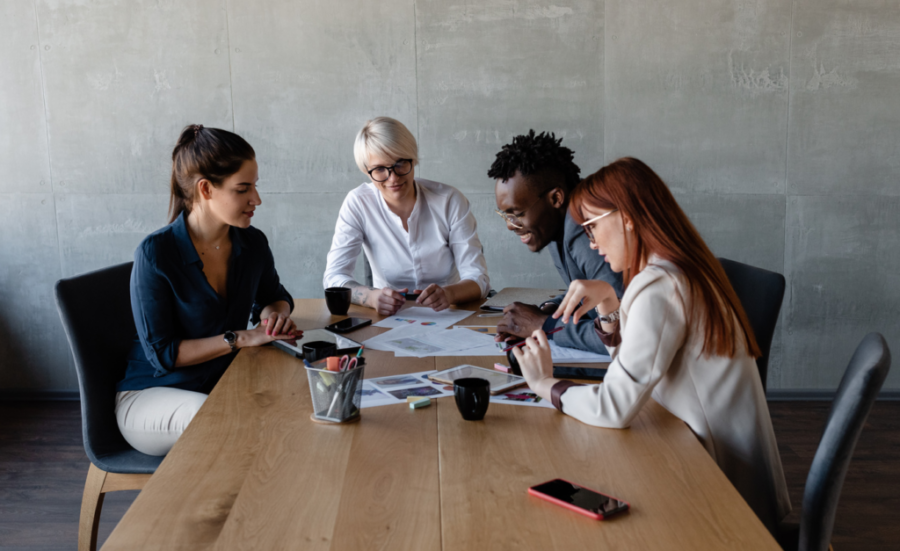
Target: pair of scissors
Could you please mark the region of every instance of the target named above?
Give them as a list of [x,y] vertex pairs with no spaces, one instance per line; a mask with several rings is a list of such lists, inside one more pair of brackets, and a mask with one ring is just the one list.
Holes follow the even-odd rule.
[[351,358],[347,355],[345,355],[340,358],[339,369],[341,371],[347,371],[355,369],[358,363],[357,357]]

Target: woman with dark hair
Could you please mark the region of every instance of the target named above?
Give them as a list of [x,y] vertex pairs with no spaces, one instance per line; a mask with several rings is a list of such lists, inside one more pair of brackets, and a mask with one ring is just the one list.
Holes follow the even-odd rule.
[[[126,441],[137,450],[150,455],[165,455],[188,425],[240,348],[263,345],[274,340],[295,338],[299,335],[290,316],[294,300],[280,283],[265,235],[250,225],[255,210],[262,203],[256,188],[258,169],[253,148],[237,134],[193,124],[184,129],[173,152],[169,225],[145,237],[135,253],[131,282],[131,300],[137,335],[130,350],[125,378],[117,384],[116,414],[118,425]],[[254,329],[246,329],[251,315],[261,323]]]
[[625,289],[621,301],[607,282],[574,280],[554,317],[576,321],[594,307],[599,314],[594,327],[613,358],[602,385],[581,385],[553,378],[550,347],[542,331],[535,331],[522,350],[514,349],[524,376],[533,390],[567,414],[595,427],[627,428],[650,396],[689,426],[731,482],[770,531],[790,512],[791,506],[765,396],[754,358],[760,353],[746,315],[724,271],[658,175],[644,163],[634,158],[619,159],[580,182],[573,195],[569,213],[582,225],[594,248],[617,273],[622,273]]

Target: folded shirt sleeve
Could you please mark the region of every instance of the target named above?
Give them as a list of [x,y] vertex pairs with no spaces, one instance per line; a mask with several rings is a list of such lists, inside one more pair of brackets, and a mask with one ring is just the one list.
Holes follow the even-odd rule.
[[681,299],[673,280],[664,274],[638,291],[629,305],[627,324],[621,329],[621,344],[609,349],[613,359],[602,384],[571,387],[560,396],[561,407],[565,413],[591,425],[610,428],[624,428],[629,426],[651,395],[653,390],[667,372],[674,358],[685,342],[687,325]]
[[354,206],[354,202],[360,200],[349,193],[341,207],[335,228],[332,244],[327,256],[327,261],[323,281],[324,288],[335,287],[345,287],[356,283],[353,275],[356,265],[356,261],[362,248],[364,237],[364,221],[360,212]]
[[181,339],[177,338],[174,309],[175,297],[168,280],[157,268],[156,263],[147,250],[147,246],[143,245],[135,251],[134,263],[131,278],[131,298],[134,321],[142,348],[148,360],[155,369],[154,377],[159,377],[167,374],[174,370]]
[[261,234],[264,247],[264,264],[251,311],[251,321],[254,325],[259,323],[262,310],[267,306],[279,301],[284,301],[288,303],[292,313],[294,306],[293,298],[280,282],[280,279],[275,268],[274,259],[266,237]]
[[461,280],[470,280],[475,282],[481,290],[481,298],[486,297],[490,289],[490,282],[482,245],[477,233],[477,222],[470,208],[469,202],[462,193],[457,192],[448,222],[450,226],[448,243],[454,258]]

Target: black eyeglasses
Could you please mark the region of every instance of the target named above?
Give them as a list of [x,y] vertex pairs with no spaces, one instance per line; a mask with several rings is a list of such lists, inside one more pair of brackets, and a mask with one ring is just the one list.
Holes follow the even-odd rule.
[[368,172],[373,181],[381,183],[387,181],[390,177],[391,171],[398,176],[405,176],[411,172],[413,164],[411,159],[399,159],[394,165],[389,167],[383,166],[377,166],[370,170]]
[[592,231],[594,224],[600,220],[616,212],[619,209],[614,209],[601,215],[591,219],[581,224],[591,243],[595,243],[595,240]]
[[508,224],[517,229],[521,229],[524,227],[521,223],[520,217],[522,217],[547,194],[558,188],[552,188],[540,194],[537,199],[528,206],[522,210],[520,214],[509,213],[494,209],[494,212],[503,218]]

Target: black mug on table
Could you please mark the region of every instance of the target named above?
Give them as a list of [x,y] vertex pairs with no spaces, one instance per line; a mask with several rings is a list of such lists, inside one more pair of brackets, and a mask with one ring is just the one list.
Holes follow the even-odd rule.
[[327,357],[334,356],[336,353],[337,347],[336,343],[324,341],[314,341],[303,344],[302,348],[306,361],[312,363]]
[[332,287],[325,289],[325,294],[326,304],[329,310],[332,315],[341,316],[346,315],[349,309],[351,302],[351,289],[343,287]]
[[486,413],[490,400],[490,386],[488,380],[480,378],[462,378],[454,381],[454,394],[457,407],[462,416],[465,420],[474,421],[482,420]]

